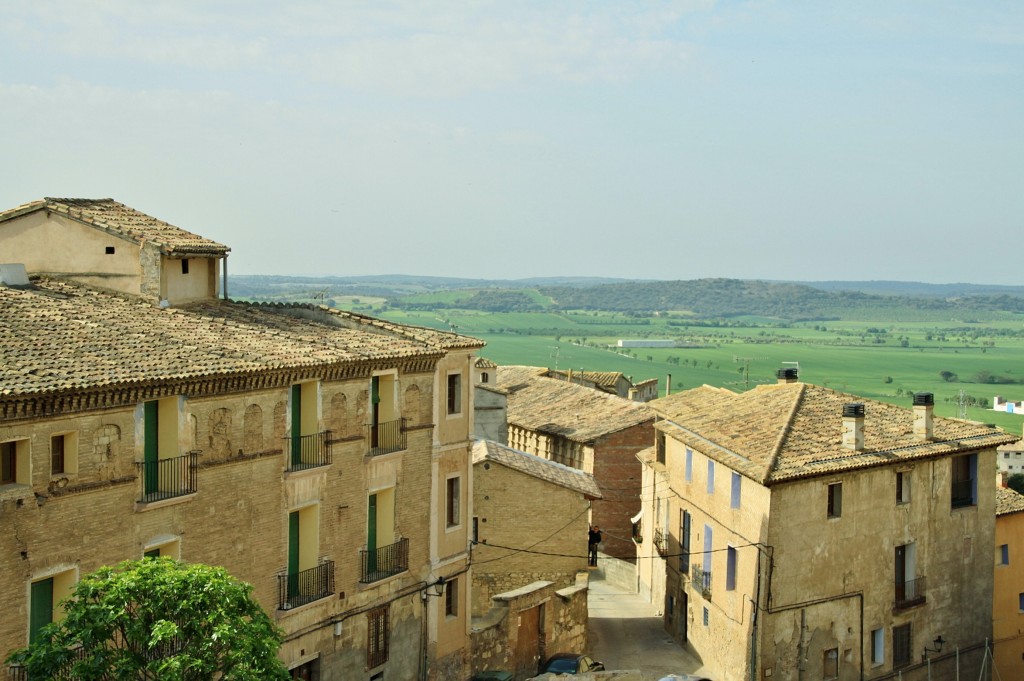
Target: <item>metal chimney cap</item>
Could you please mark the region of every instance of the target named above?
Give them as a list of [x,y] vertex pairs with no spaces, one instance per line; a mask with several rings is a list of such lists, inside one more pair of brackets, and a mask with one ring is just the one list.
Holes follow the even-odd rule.
[[930,392],[918,392],[913,394],[913,406],[934,406],[934,394]]
[[859,417],[861,418],[865,416],[865,407],[864,403],[851,403],[843,405],[842,413],[843,417]]
[[798,369],[790,367],[788,368],[781,368],[777,370],[776,374],[777,378],[782,379],[798,379]]

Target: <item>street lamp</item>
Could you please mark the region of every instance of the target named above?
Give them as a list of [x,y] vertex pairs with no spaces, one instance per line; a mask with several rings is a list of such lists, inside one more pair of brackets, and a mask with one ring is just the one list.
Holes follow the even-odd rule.
[[922,655],[923,658],[927,658],[929,652],[938,654],[941,653],[942,648],[944,643],[943,637],[939,634],[933,641],[935,648],[930,648],[927,646],[924,647],[924,651]]

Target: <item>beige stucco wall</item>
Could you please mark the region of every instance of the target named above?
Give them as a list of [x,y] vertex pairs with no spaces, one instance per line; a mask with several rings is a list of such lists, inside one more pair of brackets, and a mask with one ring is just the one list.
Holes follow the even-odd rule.
[[[994,486],[978,483],[978,505],[957,509],[950,509],[951,462],[947,457],[905,465],[864,469],[773,487],[769,543],[774,549],[775,566],[771,586],[772,614],[764,619],[760,638],[761,662],[767,667],[774,661],[775,678],[796,679],[797,659],[806,658],[805,669],[811,678],[820,677],[823,651],[832,647],[840,649],[840,679],[858,679],[863,658],[866,678],[892,671],[892,627],[908,623],[912,626],[912,660],[918,663],[923,646],[941,634],[950,648],[982,642],[991,635],[991,618],[994,521]],[[915,543],[916,575],[925,578],[925,603],[895,611],[895,546]],[[842,516],[826,519],[827,485],[835,481],[843,484]],[[877,667],[870,664],[871,630],[885,630],[885,662]],[[911,502],[895,503],[895,475],[898,469],[911,477]],[[996,471],[993,450],[978,456],[978,481],[992,480]],[[863,626],[860,611],[861,597],[852,594],[863,594]]]
[[167,299],[173,306],[191,301],[216,297],[218,290],[219,259],[215,258],[192,257],[187,258],[189,271],[187,274],[182,273],[182,258],[160,257],[161,275],[161,299]]
[[[140,294],[141,267],[138,246],[125,239],[82,224],[63,216],[38,211],[0,224],[0,262],[24,263],[29,274],[45,273],[62,274],[76,273],[73,278],[88,284],[125,293]],[[105,254],[106,247],[114,247],[114,254]]]
[[[1020,594],[1024,594],[1024,511],[996,517],[994,545],[996,550],[996,563],[994,571],[993,632],[995,642],[994,663],[1000,679],[1024,678],[1024,612],[1020,608]],[[1009,564],[999,564],[999,550],[1003,544],[1008,545]]]
[[[666,575],[664,608],[666,629],[678,638],[685,626],[688,641],[717,679],[739,681],[749,678],[749,650],[753,601],[757,595],[759,566],[765,562],[760,544],[767,536],[766,521],[771,505],[770,490],[742,476],[739,508],[731,508],[732,470],[716,461],[714,492],[707,493],[708,457],[698,450],[692,450],[692,479],[685,480],[686,445],[669,437],[666,441],[665,465],[651,464],[653,472],[667,474],[671,486],[656,486],[655,493],[668,508]],[[705,526],[712,529],[710,598],[706,597],[700,584],[693,583],[688,566],[704,566]],[[690,565],[681,564],[680,524],[683,509],[691,513]],[[736,549],[736,577],[734,590],[726,589],[728,547]],[[644,517],[645,537],[664,524],[664,514],[660,517],[653,511]],[[675,599],[670,616],[667,602],[668,595]],[[708,626],[703,625],[705,607],[708,615]]]

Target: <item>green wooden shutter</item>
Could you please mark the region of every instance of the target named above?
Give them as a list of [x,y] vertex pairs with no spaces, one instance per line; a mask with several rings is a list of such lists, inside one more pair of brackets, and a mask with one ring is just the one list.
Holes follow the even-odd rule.
[[296,384],[291,387],[291,464],[294,466],[301,463],[301,433],[302,422],[301,385]]
[[288,595],[291,597],[298,595],[298,585],[300,538],[299,533],[300,524],[298,511],[289,513],[288,544]]
[[158,411],[159,403],[155,401],[144,402],[144,491],[146,495],[157,493],[159,487],[159,426]]
[[40,630],[52,621],[53,613],[53,578],[49,578],[32,583],[31,588],[30,619],[30,626],[29,643],[33,643],[38,639]]
[[377,525],[377,495],[372,493],[369,497],[368,508],[367,541],[367,572],[376,572]]

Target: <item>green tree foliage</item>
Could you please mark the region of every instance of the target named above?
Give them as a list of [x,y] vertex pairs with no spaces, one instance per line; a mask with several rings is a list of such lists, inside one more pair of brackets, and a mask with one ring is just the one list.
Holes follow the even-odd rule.
[[1007,486],[1020,494],[1024,494],[1024,474],[1020,473],[1017,473],[1009,476],[1007,480]]
[[251,596],[252,586],[234,578],[223,569],[199,564],[187,564],[164,558],[124,562],[115,568],[103,567],[83,578],[64,604],[66,616],[60,621],[47,625],[35,643],[10,655],[7,662],[24,666],[30,679],[46,680],[72,678],[87,681],[155,680],[160,681],[256,681],[288,678],[288,672],[276,656],[281,643],[281,632]]
[[943,381],[948,382],[957,382],[958,378],[957,374],[951,371],[945,370],[938,372]]

